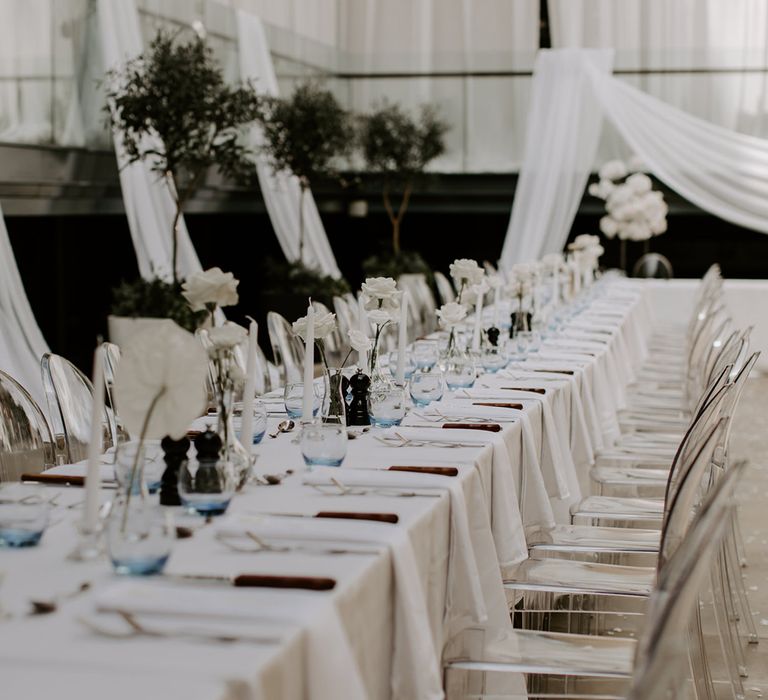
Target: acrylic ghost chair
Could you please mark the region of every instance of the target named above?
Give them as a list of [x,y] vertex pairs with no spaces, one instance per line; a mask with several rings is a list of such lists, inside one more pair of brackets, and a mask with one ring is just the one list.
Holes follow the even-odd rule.
[[289,383],[302,381],[302,370],[304,351],[303,345],[299,338],[293,333],[291,325],[283,316],[271,310],[267,315],[267,328],[275,365],[279,368],[281,382],[284,386]]
[[[90,439],[93,396],[93,387],[89,379],[69,361],[57,354],[45,353],[41,360],[42,382],[46,397],[57,454],[57,463],[74,463],[86,458]],[[102,452],[112,446],[110,419],[105,406],[102,422]]]
[[131,439],[119,415],[115,404],[114,393],[115,374],[120,361],[121,353],[119,346],[109,342],[103,342],[100,346],[103,362],[103,377],[105,385],[105,392],[106,406],[112,439],[112,444],[116,446]]
[[[702,492],[702,484],[709,483],[713,457],[726,432],[727,422],[714,411],[711,417],[698,422],[700,429],[692,440],[694,446],[682,455],[677,472],[670,477],[670,489],[662,515],[663,519],[657,570],[647,568],[555,559],[529,559],[520,566],[514,578],[505,580],[505,588],[523,596],[523,621],[526,627],[538,627],[547,617],[542,615],[542,611],[555,611],[566,600],[570,606],[566,611],[568,621],[577,620],[583,630],[585,621],[592,622],[607,615],[610,611],[605,607],[609,600],[640,603],[649,595],[656,579],[682,539]],[[578,597],[579,603],[577,610],[572,608],[574,597]],[[730,681],[735,684],[739,680],[732,676]],[[719,421],[712,426],[713,418]],[[723,644],[730,644],[726,637]],[[722,394],[727,395],[727,387]]]
[[456,293],[450,280],[441,272],[435,270],[434,275],[435,283],[440,304],[442,305],[456,301]]
[[22,473],[38,473],[55,465],[55,447],[49,426],[41,409],[25,388],[7,373],[0,371],[0,483],[18,480]]
[[[482,697],[487,675],[527,674],[529,686],[527,695],[496,694],[492,697],[591,697],[589,690],[570,688],[582,678],[592,683],[600,680],[625,681],[623,688],[613,688],[610,695],[600,691],[599,698],[624,697],[634,700],[653,700],[679,697],[688,682],[689,670],[686,655],[698,661],[700,640],[695,632],[688,638],[680,631],[694,627],[701,594],[726,527],[734,488],[745,467],[736,465],[712,487],[687,528],[685,534],[659,574],[657,584],[649,598],[644,629],[639,640],[523,630],[472,628],[463,631],[448,643],[444,652],[445,686],[447,700]],[[693,682],[698,697],[711,697],[712,688],[704,677],[695,675],[700,668],[694,664]],[[549,688],[551,679],[559,681],[554,692]]]

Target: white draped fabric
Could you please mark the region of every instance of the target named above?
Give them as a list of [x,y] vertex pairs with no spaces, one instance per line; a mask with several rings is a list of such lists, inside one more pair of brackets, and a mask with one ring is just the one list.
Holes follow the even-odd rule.
[[597,136],[603,114],[653,175],[700,208],[738,225],[768,234],[768,140],[741,134],[711,123],[678,109],[610,75],[597,57],[610,55],[590,49],[564,49],[541,52],[537,63],[525,161],[521,173],[501,262],[505,268],[516,262],[533,260],[548,252],[561,250],[569,234],[597,147]]
[[583,194],[594,159],[602,124],[602,114],[595,107],[595,99],[590,82],[590,72],[608,75],[612,65],[612,52],[608,50],[571,50],[539,51],[534,70],[534,81],[529,109],[524,158],[518,181],[510,220],[500,262],[505,269],[517,262],[535,260],[550,252],[561,250],[569,232]]
[[[251,145],[256,152],[256,165],[260,188],[276,235],[286,258],[291,261],[299,259],[300,252],[299,215],[300,187],[297,178],[291,174],[274,172],[265,155],[259,152],[263,142],[263,135],[259,126],[253,126],[250,136]],[[260,93],[272,96],[278,95],[278,83],[261,19],[255,15],[242,11],[237,11],[237,20],[240,69],[242,80],[252,79]],[[303,199],[304,235],[303,262],[327,275],[337,278],[341,275],[311,192],[307,191]]]
[[677,192],[706,211],[745,227],[768,234],[768,140],[739,134],[690,115],[611,77],[590,72],[594,88],[602,109],[618,131],[644,162],[650,171]]
[[46,406],[42,389],[40,367],[40,359],[48,348],[31,310],[17,267],[3,216],[0,209],[0,370],[9,374],[26,388],[42,408]]
[[[165,181],[144,162],[136,162],[128,165],[119,134],[115,132],[113,136],[119,169],[124,203],[141,276],[147,279],[157,277],[170,278],[172,274],[172,225],[175,209],[173,197]],[[143,43],[135,0],[98,0],[98,14],[104,62],[108,68],[114,68],[143,52]],[[177,268],[180,276],[185,277],[202,268],[188,234],[183,217],[179,220]]]

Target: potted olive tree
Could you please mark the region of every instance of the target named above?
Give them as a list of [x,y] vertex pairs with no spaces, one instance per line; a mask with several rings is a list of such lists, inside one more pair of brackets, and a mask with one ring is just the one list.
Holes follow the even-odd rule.
[[251,84],[227,85],[222,70],[204,39],[194,36],[187,42],[179,41],[179,36],[160,31],[153,40],[148,50],[107,75],[106,109],[111,127],[119,132],[128,163],[147,161],[159,179],[166,180],[176,208],[168,236],[172,237],[172,255],[169,279],[139,280],[124,283],[115,290],[115,313],[127,316],[140,316],[147,313],[164,317],[172,316],[182,325],[194,324],[183,306],[176,303],[181,285],[178,268],[178,228],[185,205],[203,182],[209,169],[215,166],[225,177],[241,179],[254,171],[254,164],[241,138],[247,126],[254,121],[259,109],[259,99]]
[[377,257],[365,261],[364,266],[368,272],[394,276],[406,272],[422,272],[429,269],[418,253],[403,251],[401,247],[401,225],[417,182],[428,164],[445,152],[444,134],[449,130],[447,124],[439,118],[436,107],[423,104],[417,117],[410,115],[398,105],[384,102],[369,114],[359,117],[358,139],[367,171],[380,175],[382,182],[382,200],[392,227],[391,254],[386,256],[386,260]]
[[339,176],[338,165],[350,153],[354,143],[354,126],[351,118],[332,93],[316,82],[311,80],[299,84],[290,96],[262,98],[262,107],[258,118],[263,130],[264,138],[263,150],[275,172],[285,172],[296,176],[299,186],[298,216],[299,224],[299,247],[297,259],[285,261],[266,260],[264,275],[267,282],[262,292],[262,306],[280,311],[289,317],[300,315],[306,307],[307,296],[331,306],[333,296],[349,291],[349,287],[343,279],[337,280],[322,273],[304,260],[305,237],[304,201],[311,184],[320,180]]
[[349,116],[332,93],[314,81],[308,81],[298,85],[292,94],[286,98],[276,97],[264,98],[259,118],[265,137],[264,149],[275,171],[291,173],[297,177],[300,189],[299,202],[299,254],[296,262],[303,263],[303,253],[305,241],[304,198],[312,183],[320,178],[334,177],[338,175],[338,165],[342,158],[350,152],[353,142],[353,126]]

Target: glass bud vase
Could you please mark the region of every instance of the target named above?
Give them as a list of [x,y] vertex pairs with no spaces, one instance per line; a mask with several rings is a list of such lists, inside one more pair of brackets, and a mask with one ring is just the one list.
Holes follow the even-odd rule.
[[150,575],[160,573],[169,557],[175,535],[175,528],[167,510],[163,511],[155,502],[151,502],[143,493],[129,490],[118,494],[113,504],[106,527],[107,551],[116,573],[126,575]]
[[476,371],[474,362],[471,356],[461,347],[456,338],[455,330],[452,329],[447,348],[441,362],[445,380],[447,387],[452,390],[463,388],[469,388],[473,386],[476,376]]
[[250,450],[246,449],[237,437],[233,422],[233,401],[234,395],[232,390],[225,390],[217,395],[218,418],[217,431],[222,443],[220,455],[222,460],[231,465],[235,473],[237,490],[241,489],[245,484],[250,476],[252,461]]
[[349,380],[344,376],[342,368],[330,368],[325,377],[325,395],[323,404],[322,417],[324,423],[337,423],[346,426],[347,418],[346,394],[349,387]]

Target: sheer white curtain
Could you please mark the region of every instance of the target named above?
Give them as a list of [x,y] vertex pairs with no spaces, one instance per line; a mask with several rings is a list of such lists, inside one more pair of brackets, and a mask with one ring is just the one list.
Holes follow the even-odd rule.
[[523,132],[530,81],[529,76],[510,76],[503,73],[531,70],[538,45],[539,0],[339,0],[339,47],[340,67],[353,77],[346,80],[348,105],[355,111],[364,112],[385,99],[412,109],[425,102],[434,102],[451,128],[446,137],[447,152],[430,166],[431,170],[445,172],[502,172],[518,168],[523,147]]
[[[250,132],[251,144],[256,152],[256,166],[261,191],[275,232],[284,254],[288,260],[297,260],[299,256],[299,210],[300,188],[296,177],[285,173],[275,173],[265,155],[258,153],[263,141],[261,129],[255,125]],[[260,17],[238,9],[237,14],[238,42],[238,53],[242,79],[252,79],[260,93],[273,96],[278,94],[278,85],[269,49]],[[306,191],[303,202],[304,228],[303,261],[308,265],[336,278],[341,276],[311,191]]]
[[520,170],[509,224],[500,261],[502,268],[509,268],[513,263],[535,260],[547,253],[561,250],[570,230],[590,173],[602,125],[602,117],[590,84],[590,73],[609,74],[612,63],[612,52],[608,50],[565,50],[541,51],[536,60],[528,117],[523,165]]
[[[747,134],[768,137],[768,74],[763,69],[768,67],[768,4],[763,0],[554,0],[548,0],[553,48],[616,48],[615,70],[630,71],[621,76],[622,80],[667,103],[715,124]],[[626,154],[619,141],[606,129],[597,159],[600,163],[608,158]]]
[[4,371],[12,376],[27,389],[43,410],[48,413],[41,382],[40,358],[48,349],[31,309],[20,277],[2,213],[0,209],[0,370]]
[[[168,279],[172,276],[172,237],[171,228],[175,210],[173,198],[167,184],[145,162],[138,162],[128,165],[119,134],[115,132],[113,136],[125,208],[141,276],[148,279],[159,276]],[[115,68],[142,52],[143,44],[137,8],[134,0],[98,0],[97,8],[105,68]],[[183,216],[179,222],[177,267],[182,278],[202,268],[188,234]]]
[[78,46],[73,35],[80,19],[78,9],[70,3],[53,3],[49,0],[3,0],[0,4],[0,141],[17,143],[57,143],[72,146],[84,146],[84,135],[76,84]]

